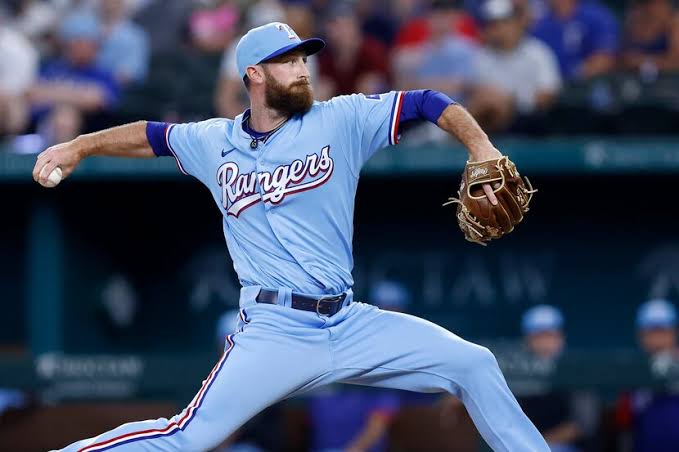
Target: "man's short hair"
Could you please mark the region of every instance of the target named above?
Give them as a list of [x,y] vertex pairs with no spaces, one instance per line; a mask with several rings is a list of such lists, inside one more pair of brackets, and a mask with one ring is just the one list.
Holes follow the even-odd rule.
[[250,80],[247,74],[243,76],[243,81],[246,88],[249,92],[250,86]]

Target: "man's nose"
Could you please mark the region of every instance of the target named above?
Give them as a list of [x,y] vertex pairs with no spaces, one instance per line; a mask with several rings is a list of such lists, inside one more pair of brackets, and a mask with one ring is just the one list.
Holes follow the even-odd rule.
[[299,74],[298,77],[301,78],[306,78],[308,81],[310,78],[310,73],[306,64],[302,64],[304,65],[301,65],[301,69]]

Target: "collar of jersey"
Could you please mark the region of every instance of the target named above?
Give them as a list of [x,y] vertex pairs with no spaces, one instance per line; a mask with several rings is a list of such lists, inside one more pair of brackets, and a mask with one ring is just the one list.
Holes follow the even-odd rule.
[[261,138],[267,135],[268,132],[260,132],[253,129],[249,126],[250,109],[246,109],[246,110],[243,114],[241,122],[241,127],[246,133],[252,137],[257,138]]

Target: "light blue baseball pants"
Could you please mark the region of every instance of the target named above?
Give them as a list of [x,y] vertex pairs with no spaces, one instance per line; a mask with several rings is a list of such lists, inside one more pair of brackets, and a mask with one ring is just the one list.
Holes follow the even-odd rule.
[[239,331],[227,338],[225,352],[187,408],[174,417],[128,423],[95,437],[77,442],[62,450],[67,452],[120,451],[203,451],[214,447],[254,415],[273,403],[322,385],[337,382],[425,392],[449,392],[462,400],[480,433],[494,451],[517,452],[548,452],[549,448],[540,434],[523,412],[507,386],[493,354],[488,349],[466,341],[435,324],[413,316],[381,310],[369,304],[351,303],[331,318],[290,308],[290,290],[278,290],[284,305],[257,304],[254,299],[260,287],[249,287],[241,291],[241,318]]

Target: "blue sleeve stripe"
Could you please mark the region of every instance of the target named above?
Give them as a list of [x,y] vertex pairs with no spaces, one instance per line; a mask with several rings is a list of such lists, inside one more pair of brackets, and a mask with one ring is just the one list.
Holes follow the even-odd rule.
[[186,175],[190,175],[189,174],[184,168],[181,163],[180,159],[178,158],[177,154],[170,144],[170,134],[175,125],[173,124],[168,127],[167,128],[165,134],[165,141],[167,148],[168,148],[175,159],[178,167],[181,172]]
[[390,122],[389,135],[389,144],[394,145],[398,144],[399,138],[398,130],[400,122],[401,111],[403,104],[404,91],[398,91],[395,96],[391,114]]
[[148,121],[146,128],[146,133],[147,139],[155,155],[159,157],[164,156],[171,156],[172,154],[166,143],[165,135],[169,124],[162,122],[156,122]]
[[405,122],[413,120],[426,120],[436,125],[438,120],[445,109],[450,105],[457,103],[445,94],[431,90],[415,90],[405,92],[401,114],[400,121]]

